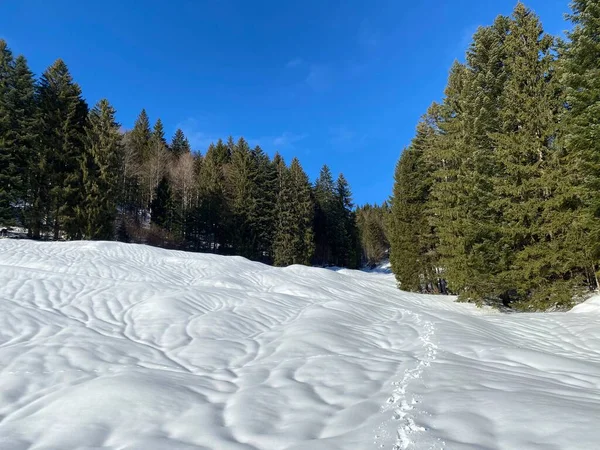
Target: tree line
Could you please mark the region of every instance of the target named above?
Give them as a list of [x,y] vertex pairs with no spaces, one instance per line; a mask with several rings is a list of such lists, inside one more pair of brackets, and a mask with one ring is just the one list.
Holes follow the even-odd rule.
[[574,299],[598,288],[598,267],[600,252],[600,3],[596,0],[574,0],[569,18],[573,25],[565,41],[546,34],[538,17],[522,3],[518,3],[511,16],[498,16],[492,25],[478,28],[463,62],[455,62],[450,71],[443,102],[432,104],[419,122],[413,141],[402,153],[396,167],[389,228],[392,267],[402,289],[431,292],[453,292],[466,301],[488,302],[530,310],[569,307]]
[[23,56],[14,57],[5,40],[0,40],[0,225],[22,225],[31,239],[70,239],[115,240],[146,243],[165,247],[241,256],[277,265],[312,264],[358,267],[361,259],[360,237],[349,184],[341,173],[335,181],[327,165],[323,167],[317,180],[313,185],[296,157],[288,165],[278,153],[272,159],[258,146],[252,148],[244,138],[220,140],[210,145],[203,155],[193,151],[183,132],[178,129],[168,143],[160,118],[151,126],[147,112],[142,110],[131,130],[123,132],[115,117],[115,110],[107,100],[101,100],[90,110],[63,60],[59,59],[36,80]]

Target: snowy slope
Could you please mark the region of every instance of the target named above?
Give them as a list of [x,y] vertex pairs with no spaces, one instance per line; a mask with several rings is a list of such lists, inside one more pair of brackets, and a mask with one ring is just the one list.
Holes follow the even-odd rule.
[[504,315],[456,303],[449,298],[422,296],[398,291],[390,274],[300,267],[273,268],[239,258],[177,252],[117,243],[42,243],[4,240],[0,242],[0,450],[33,449],[307,449],[596,449],[600,438],[600,308],[582,305],[579,313]]

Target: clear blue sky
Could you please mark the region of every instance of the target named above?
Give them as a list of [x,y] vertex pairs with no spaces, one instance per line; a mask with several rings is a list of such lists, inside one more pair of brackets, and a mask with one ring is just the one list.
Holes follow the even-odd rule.
[[[145,107],[152,121],[161,117],[169,134],[181,126],[197,151],[204,152],[209,142],[219,137],[244,136],[253,144],[259,144],[271,155],[278,149],[288,161],[297,155],[313,180],[322,164],[327,163],[334,173],[343,172],[350,183],[357,203],[380,202],[389,197],[393,181],[393,169],[402,148],[410,142],[416,123],[431,102],[440,99],[452,60],[462,58],[476,26],[490,24],[498,13],[509,14],[516,0],[433,0],[415,1],[393,0],[293,0],[285,1],[239,0],[101,0],[0,0],[0,33],[15,53],[23,53],[37,75],[59,57],[65,60],[90,105],[106,96],[112,103],[124,128],[130,128],[141,109]],[[562,17],[568,10],[568,0],[532,0],[525,3],[540,15],[547,31],[556,35],[569,27]]]

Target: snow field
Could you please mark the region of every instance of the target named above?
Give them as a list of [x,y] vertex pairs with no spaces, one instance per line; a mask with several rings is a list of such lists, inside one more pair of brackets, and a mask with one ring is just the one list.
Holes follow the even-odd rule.
[[95,449],[394,449],[592,449],[600,438],[600,429],[593,420],[600,415],[600,317],[592,302],[579,313],[504,315],[453,302],[451,298],[417,295],[398,291],[390,274],[302,267],[274,268],[240,258],[169,251],[136,245],[82,242],[60,243],[2,240],[0,244],[0,450]]

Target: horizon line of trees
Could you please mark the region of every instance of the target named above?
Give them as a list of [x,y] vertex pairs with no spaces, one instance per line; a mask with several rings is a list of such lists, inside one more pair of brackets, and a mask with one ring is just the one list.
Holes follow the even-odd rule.
[[87,239],[145,243],[164,247],[241,256],[275,265],[312,264],[358,268],[362,259],[361,241],[349,184],[342,173],[335,180],[326,164],[313,185],[296,157],[288,165],[278,152],[272,159],[258,146],[251,148],[245,138],[221,140],[211,144],[204,155],[193,151],[182,130],[178,129],[168,143],[160,118],[152,128],[146,111],[142,110],[131,131],[122,132],[115,116],[115,110],[105,98],[89,109],[78,84],[74,82],[65,63],[59,59],[36,80],[23,55],[14,57],[5,40],[0,40],[0,224],[7,226],[18,224],[27,229],[27,236],[33,239]]
[[573,0],[568,18],[574,26],[563,41],[545,33],[538,17],[522,3],[517,4],[511,16],[498,16],[492,25],[478,28],[463,62],[455,62],[450,71],[443,102],[432,104],[417,126],[414,139],[401,155],[396,168],[388,234],[391,242],[391,263],[400,287],[406,290],[441,293],[449,290],[465,301],[487,302],[529,310],[541,310],[570,307],[574,299],[599,288],[600,238],[600,0]]

